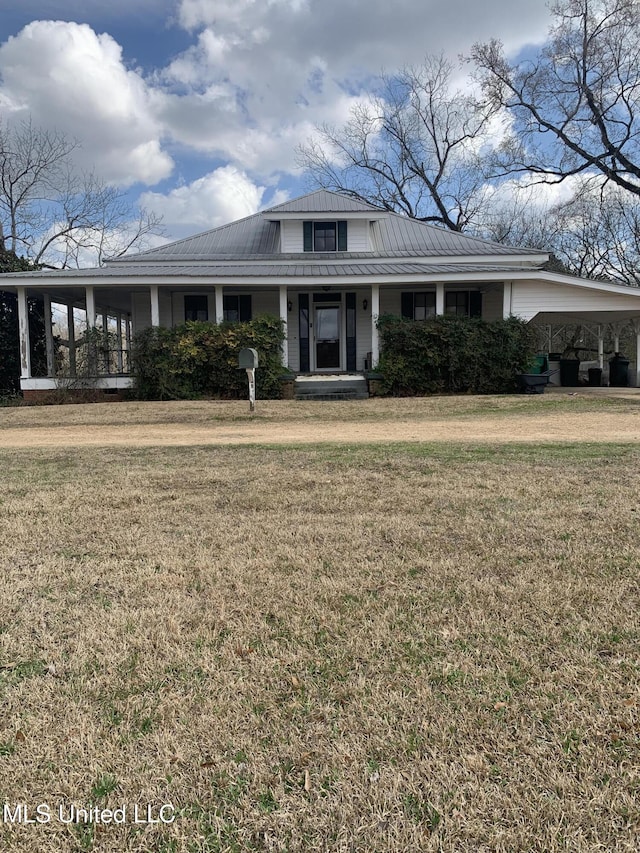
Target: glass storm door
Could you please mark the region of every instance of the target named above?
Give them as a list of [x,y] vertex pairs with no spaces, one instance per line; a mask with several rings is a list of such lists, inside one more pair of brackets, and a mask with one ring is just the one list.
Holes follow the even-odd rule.
[[340,369],[340,306],[315,306],[315,326],[316,370]]

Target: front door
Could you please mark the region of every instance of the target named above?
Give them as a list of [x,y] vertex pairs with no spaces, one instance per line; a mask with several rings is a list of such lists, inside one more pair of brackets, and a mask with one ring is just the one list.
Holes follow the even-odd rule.
[[340,370],[340,341],[341,311],[340,306],[316,305],[315,310],[314,326],[315,338],[316,370]]

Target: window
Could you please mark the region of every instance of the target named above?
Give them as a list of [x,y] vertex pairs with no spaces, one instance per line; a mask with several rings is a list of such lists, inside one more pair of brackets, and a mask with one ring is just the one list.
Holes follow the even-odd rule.
[[303,223],[303,247],[305,252],[331,252],[347,250],[347,221],[323,221],[313,222],[309,221]]
[[223,295],[223,317],[225,321],[236,322],[245,322],[251,320],[251,295]]
[[332,251],[336,251],[337,242],[336,233],[336,223],[320,222],[314,223],[314,251],[321,252]]
[[445,293],[445,313],[462,316],[469,316],[469,293],[465,291],[455,291]]
[[407,319],[418,320],[424,320],[431,316],[435,316],[436,310],[436,296],[435,292],[408,292],[401,294],[402,310],[402,316]]
[[478,317],[482,316],[482,291],[454,291],[445,293],[445,313],[461,316]]
[[184,297],[185,321],[208,321],[208,299],[207,295],[188,295]]

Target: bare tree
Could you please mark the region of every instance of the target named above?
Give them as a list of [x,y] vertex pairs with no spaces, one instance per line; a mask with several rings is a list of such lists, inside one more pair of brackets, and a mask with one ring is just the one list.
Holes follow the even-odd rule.
[[478,230],[480,236],[509,245],[520,246],[524,245],[552,253],[550,268],[587,278],[612,281],[632,286],[640,285],[640,200],[619,187],[606,182],[601,175],[578,179],[573,194],[568,200],[553,204],[547,203],[538,188],[525,185],[509,186],[506,193],[497,189]]
[[561,258],[570,272],[583,277],[613,281],[632,286],[638,286],[640,279],[640,200],[617,187],[604,185],[601,181],[587,180],[582,183],[573,198],[553,211],[556,224],[556,238],[553,251]]
[[420,67],[408,67],[393,76],[382,75],[380,92],[353,109],[349,121],[340,129],[324,125],[317,129],[317,137],[299,148],[299,162],[308,172],[315,185],[346,194],[387,210],[404,213],[413,218],[442,225],[456,231],[462,230],[477,217],[485,201],[486,188],[482,166],[482,150],[494,111],[493,107],[481,106],[472,96],[452,89],[453,68],[443,57],[428,57]]
[[133,207],[122,192],[91,175],[78,175],[73,168],[73,154],[79,145],[59,133],[38,128],[30,121],[11,128],[0,124],[0,234],[3,244],[11,251],[25,255],[38,264],[55,267],[77,266],[91,258],[99,263],[107,256],[119,255],[133,246],[143,244],[147,237],[161,232],[160,218]]
[[50,201],[43,202],[40,207],[40,214],[45,230],[38,232],[29,249],[35,263],[62,268],[86,266],[89,259],[100,264],[104,259],[120,256],[133,247],[141,248],[147,245],[147,238],[162,233],[161,218],[143,209],[133,207],[124,194],[116,188],[105,184],[92,175],[76,175],[70,171],[59,180],[56,196]]
[[513,122],[512,133],[502,146],[498,163],[500,173],[527,172],[545,181],[560,182],[573,175],[598,172],[607,180],[635,195],[640,195],[640,4],[635,0],[559,0],[552,8],[553,21],[548,40],[535,58],[512,64],[507,61],[501,43],[495,40],[473,46],[472,57],[477,66],[488,106],[507,109]]

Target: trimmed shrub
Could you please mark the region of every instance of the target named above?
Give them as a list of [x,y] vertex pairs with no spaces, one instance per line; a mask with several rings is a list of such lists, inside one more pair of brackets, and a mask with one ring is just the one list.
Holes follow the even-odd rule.
[[421,321],[403,319],[393,316],[382,316],[378,322],[381,346],[381,355],[377,369],[382,377],[381,385],[383,393],[398,396],[409,396],[453,392],[466,392],[482,394],[515,392],[517,388],[516,376],[526,371],[532,360],[534,351],[533,333],[524,321],[512,317],[506,320],[486,321],[481,319],[452,316],[440,316]]
[[145,329],[136,335],[133,348],[134,392],[138,398],[147,400],[182,399],[193,399],[201,397],[232,398],[245,398],[248,393],[246,371],[238,369],[238,353],[245,347],[256,348],[259,358],[259,366],[256,372],[256,393],[259,398],[278,398],[280,393],[279,378],[284,370],[281,363],[281,345],[284,338],[283,322],[277,317],[264,315],[247,322],[224,322],[220,324],[192,321],[170,329],[158,327]]

